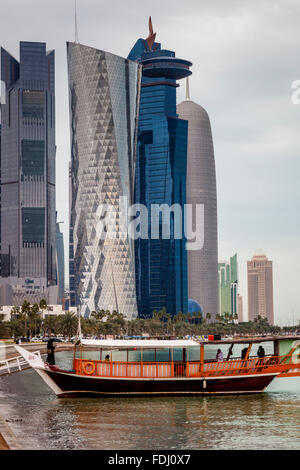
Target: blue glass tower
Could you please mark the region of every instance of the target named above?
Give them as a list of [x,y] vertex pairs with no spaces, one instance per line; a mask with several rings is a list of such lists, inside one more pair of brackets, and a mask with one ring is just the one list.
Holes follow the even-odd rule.
[[[179,119],[176,110],[176,89],[179,85],[175,81],[191,74],[189,68],[192,64],[188,61],[176,58],[174,52],[161,49],[161,44],[156,43],[150,18],[149,23],[150,34],[147,40],[139,39],[129,54],[128,58],[143,64],[142,83],[139,113],[138,141],[135,178],[135,202],[146,206],[150,215],[152,204],[180,205],[183,211],[186,200],[187,133],[188,125],[187,121]],[[165,307],[172,316],[181,311],[186,313],[188,300],[187,269],[187,258],[182,218],[182,239],[176,238],[174,228],[174,213],[170,212],[170,239],[162,239],[162,213],[159,220],[160,230],[160,239],[151,239],[151,217],[148,218],[148,239],[137,238],[135,246],[136,282],[139,317],[150,317],[153,311]]]

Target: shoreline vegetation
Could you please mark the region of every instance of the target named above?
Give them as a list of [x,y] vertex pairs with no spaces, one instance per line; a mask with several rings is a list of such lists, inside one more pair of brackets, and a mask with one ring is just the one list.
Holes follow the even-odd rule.
[[[116,311],[109,311],[101,310],[91,312],[90,318],[81,318],[81,331],[84,336],[104,337],[111,336],[117,337],[138,336],[164,337],[169,336],[175,337],[196,336],[202,336],[210,334],[218,334],[224,336],[240,336],[277,334],[300,334],[300,325],[282,327],[269,324],[266,318],[258,316],[252,321],[238,323],[236,316],[227,313],[215,316],[209,313],[204,316],[199,312],[183,314],[181,311],[172,317],[164,308],[160,310],[154,310],[151,318],[147,317],[127,320],[123,314]],[[31,304],[26,300],[21,307],[13,307],[11,311],[11,320],[6,322],[0,314],[0,339],[21,337],[30,338],[37,336],[61,335],[69,339],[78,333],[78,315],[71,311],[67,311],[62,315],[47,314],[47,305],[45,300],[41,300],[40,304]]]

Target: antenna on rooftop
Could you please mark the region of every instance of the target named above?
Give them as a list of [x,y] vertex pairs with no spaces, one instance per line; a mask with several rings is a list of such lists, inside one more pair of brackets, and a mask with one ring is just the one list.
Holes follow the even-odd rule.
[[190,100],[190,94],[189,81],[189,77],[187,77],[186,80],[186,100]]

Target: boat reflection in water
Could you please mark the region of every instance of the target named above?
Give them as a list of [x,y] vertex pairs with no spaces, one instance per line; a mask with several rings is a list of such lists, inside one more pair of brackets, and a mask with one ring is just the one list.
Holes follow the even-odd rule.
[[[282,337],[251,338],[236,340],[203,341],[199,343],[192,340],[81,340],[74,347],[73,367],[71,371],[44,363],[40,357],[18,346],[16,348],[54,392],[59,397],[108,396],[147,396],[243,393],[256,393],[264,391],[275,377],[300,375],[298,367],[300,342],[298,336]],[[227,356],[220,362],[206,356],[205,351],[208,344],[229,345]],[[273,352],[261,358],[251,356],[252,346],[270,342],[273,346]],[[243,359],[233,356],[233,345],[246,343]]]

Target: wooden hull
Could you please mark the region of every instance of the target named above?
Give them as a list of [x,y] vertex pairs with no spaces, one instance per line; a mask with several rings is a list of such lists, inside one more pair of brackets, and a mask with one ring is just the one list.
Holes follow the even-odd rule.
[[169,396],[190,395],[223,394],[258,393],[263,391],[270,383],[275,378],[277,374],[260,374],[249,376],[235,376],[224,378],[183,378],[161,379],[141,379],[90,377],[63,372],[46,370],[46,373],[61,391],[56,393],[58,397],[107,396],[160,396],[171,395]]

